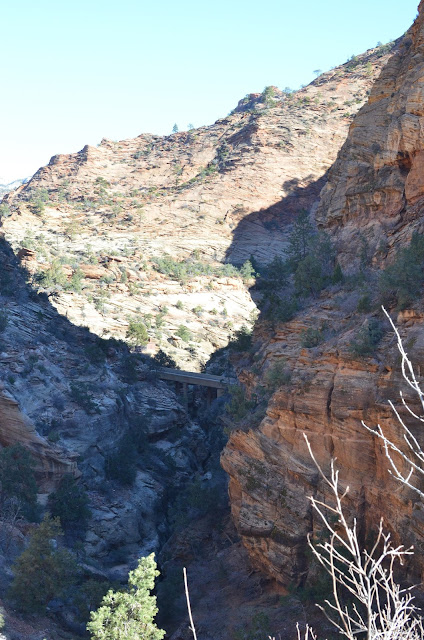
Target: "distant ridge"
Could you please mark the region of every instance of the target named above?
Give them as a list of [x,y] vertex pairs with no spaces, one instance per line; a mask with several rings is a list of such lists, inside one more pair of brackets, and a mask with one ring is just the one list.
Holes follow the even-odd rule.
[[28,182],[30,178],[29,177],[16,179],[10,182],[6,182],[5,180],[0,177],[0,197],[4,195],[9,192],[14,190],[23,184],[27,183]]

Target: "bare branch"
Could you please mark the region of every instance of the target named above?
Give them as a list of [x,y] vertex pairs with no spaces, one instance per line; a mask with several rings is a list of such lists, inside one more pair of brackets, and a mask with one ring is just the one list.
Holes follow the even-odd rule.
[[[326,607],[317,604],[339,633],[349,640],[356,640],[359,634],[366,634],[367,640],[423,640],[424,632],[417,608],[414,604],[410,589],[403,589],[394,581],[394,566],[396,562],[402,564],[405,557],[412,554],[412,549],[406,549],[401,545],[394,547],[391,542],[389,533],[384,533],[381,520],[376,539],[370,551],[362,550],[358,542],[356,518],[350,525],[345,515],[343,505],[348,490],[340,491],[339,475],[332,460],[330,478],[325,475],[315,458],[306,435],[306,443],[320,475],[331,490],[334,507],[310,497],[312,506],[330,535],[328,542],[314,545],[309,537],[308,542],[316,559],[331,576],[334,602],[325,601]],[[343,589],[347,590],[353,599],[352,605],[348,607],[343,604]],[[338,517],[334,523],[328,519],[327,512]],[[305,640],[312,634],[307,626],[304,636]],[[300,640],[300,632],[298,627],[298,636]]]
[[191,609],[189,593],[188,585],[186,568],[184,566],[183,570],[184,580],[186,599],[190,622],[190,627],[192,631],[194,638],[194,640],[197,640],[196,632],[193,620]]
[[[375,430],[370,428],[362,420],[362,425],[371,433],[376,436],[383,442],[385,453],[390,465],[389,473],[402,484],[415,491],[424,500],[424,493],[411,480],[414,473],[424,475],[424,453],[417,439],[406,424],[393,402],[389,399],[389,404],[403,432],[403,440],[406,445],[406,450],[402,451],[396,444],[385,435],[379,423]],[[404,380],[416,394],[424,414],[424,394],[421,389],[411,361],[403,345],[399,332],[385,308],[382,307],[383,311],[390,323],[397,338],[397,345],[401,358],[401,367]],[[400,395],[402,405],[412,417],[421,423],[424,422],[424,416],[420,416],[410,408],[403,395],[401,390]],[[408,468],[406,472],[401,470],[393,457],[393,452],[405,462]]]

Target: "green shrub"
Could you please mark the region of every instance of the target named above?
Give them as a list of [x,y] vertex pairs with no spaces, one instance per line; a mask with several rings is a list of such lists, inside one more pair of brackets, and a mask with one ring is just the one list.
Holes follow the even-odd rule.
[[337,263],[334,268],[332,276],[332,283],[335,284],[341,284],[344,280],[344,276],[341,268],[339,264],[340,263]]
[[165,323],[165,319],[169,310],[166,307],[155,316],[155,325],[159,330]]
[[399,251],[394,262],[385,269],[380,276],[379,287],[381,303],[388,307],[395,307],[398,309],[405,309],[410,305],[420,296],[422,287],[424,283],[424,236],[414,233],[409,246]]
[[287,366],[285,358],[280,361],[275,363],[269,367],[265,373],[264,377],[264,381],[266,386],[268,390],[272,392],[276,391],[279,387],[284,386],[290,383],[291,377],[291,373]]
[[275,88],[272,86],[269,86],[265,87],[261,95],[262,100],[268,107],[273,106],[276,104],[275,95]]
[[176,332],[176,335],[181,338],[184,342],[188,342],[192,339],[192,335],[188,328],[184,325],[179,325],[179,326]]
[[170,256],[166,255],[160,258],[155,258],[153,262],[156,270],[184,284],[190,278],[208,275],[218,277],[240,277],[240,272],[233,264],[227,264],[216,266],[190,258],[180,261],[175,260]]
[[86,413],[89,414],[100,413],[100,410],[98,406],[93,400],[93,398],[89,390],[84,383],[74,382],[70,382],[70,393],[72,400],[85,410]]
[[73,597],[73,604],[77,607],[80,619],[85,623],[87,623],[91,612],[96,610],[100,605],[103,598],[112,587],[112,583],[108,580],[100,580],[92,578],[89,578],[80,586]]
[[143,346],[147,344],[149,339],[147,328],[143,321],[134,318],[129,320],[129,325],[127,330],[126,337],[130,343],[131,343],[135,346]]
[[258,283],[260,288],[275,288],[273,287],[282,288],[287,286],[290,272],[290,266],[289,262],[283,260],[280,256],[276,256],[265,268],[261,270],[261,278]]
[[40,188],[31,192],[31,198],[29,201],[29,207],[32,213],[42,218],[45,210],[45,203],[49,201],[49,194],[48,190],[44,188]]
[[104,178],[100,176],[98,176],[95,181],[95,185],[104,189],[106,189],[110,187],[110,183]]
[[192,312],[196,314],[196,315],[200,315],[204,310],[202,306],[200,305],[198,305],[192,309]]
[[109,591],[103,599],[101,605],[97,611],[91,613],[91,621],[87,624],[87,628],[93,640],[161,640],[166,633],[153,622],[158,610],[156,604],[156,596],[150,595],[155,585],[155,578],[159,576],[153,554],[145,558],[141,558],[136,569],[129,573],[128,588],[122,591]]
[[306,256],[298,261],[294,275],[294,281],[296,293],[303,296],[315,296],[325,287],[333,283],[334,265],[334,251],[330,239],[324,233],[320,233],[313,236],[310,240],[309,247],[309,251]]
[[320,329],[309,328],[301,331],[300,336],[300,340],[302,347],[308,348],[312,348],[317,346],[323,342],[324,338],[323,331]]
[[128,354],[123,357],[121,363],[121,372],[124,382],[131,384],[135,383],[139,379],[138,368],[139,361],[136,355]]
[[314,255],[308,255],[301,261],[299,263],[295,273],[294,280],[296,292],[300,295],[306,296],[309,295],[317,295],[325,285],[325,281],[322,272],[320,262],[318,257]]
[[174,369],[178,368],[177,365],[176,361],[169,355],[165,353],[161,348],[155,355],[153,359],[154,361],[158,366],[163,367],[174,368]]
[[255,277],[256,274],[252,264],[249,260],[245,262],[244,262],[240,269],[240,274],[244,282],[246,282],[250,280]]
[[57,547],[55,541],[62,533],[58,518],[52,519],[47,515],[31,536],[28,548],[19,556],[13,568],[14,576],[9,593],[11,598],[20,610],[26,613],[40,613],[45,611],[47,604],[54,598],[60,598],[75,581],[76,571],[76,563],[69,551]]
[[234,385],[229,388],[229,392],[231,397],[230,402],[225,405],[225,408],[229,415],[237,422],[238,422],[245,418],[250,410],[255,407],[255,400],[247,400],[245,390],[242,386]]
[[[288,256],[287,260],[283,260],[280,256],[276,256],[268,265],[259,269],[260,276],[257,282],[258,289],[265,291],[261,304],[265,319],[276,321],[286,321],[291,319],[299,308],[299,297],[316,296],[324,287],[342,282],[344,277],[339,265],[334,263],[335,254],[331,241],[325,233],[319,233],[315,232],[309,220],[307,212],[302,212],[294,224],[287,251]],[[284,289],[283,293],[279,295],[278,291]]]
[[62,266],[58,260],[54,260],[50,266],[46,271],[40,272],[36,275],[36,280],[45,288],[57,287],[62,288],[66,287],[68,281],[67,277],[64,272]]
[[355,338],[350,342],[349,347],[350,352],[355,356],[368,356],[375,352],[376,348],[384,334],[383,325],[375,318],[371,318],[358,332]]
[[5,203],[4,203],[0,205],[0,218],[5,218],[10,216],[11,215],[11,211],[9,206]]
[[310,252],[313,235],[313,228],[310,222],[308,212],[304,209],[298,216],[293,225],[292,231],[289,238],[287,253],[292,270],[295,270],[300,262],[305,259]]
[[281,297],[274,293],[267,293],[263,298],[261,305],[264,319],[270,321],[273,325],[279,322],[286,322],[292,319],[299,309],[299,301],[295,296]]
[[106,457],[105,462],[105,469],[106,479],[115,480],[124,486],[131,486],[135,481],[137,470],[137,451],[134,445],[134,440],[131,434],[126,434],[121,439],[117,446],[115,451]]
[[245,352],[250,350],[252,346],[252,330],[245,325],[243,325],[240,329],[234,332],[234,335],[230,342],[229,346],[234,350],[238,352]]
[[370,294],[366,293],[359,298],[357,306],[357,311],[363,313],[367,313],[371,311],[372,307],[371,298]]
[[78,293],[82,291],[82,282],[85,276],[81,269],[77,268],[72,275],[71,278],[65,287],[68,290],[73,291]]
[[270,623],[268,615],[261,611],[253,615],[248,625],[237,628],[233,635],[233,640],[263,640],[263,638],[270,638]]
[[177,494],[176,499],[171,501],[168,511],[169,518],[176,528],[186,527],[194,518],[199,518],[209,513],[216,513],[223,505],[223,499],[218,487],[203,483],[198,476],[183,488],[185,489]]
[[89,344],[84,347],[84,352],[87,357],[92,364],[96,365],[100,365],[104,363],[106,358],[106,354],[104,349],[102,348],[102,344],[100,338],[99,341],[93,344]]

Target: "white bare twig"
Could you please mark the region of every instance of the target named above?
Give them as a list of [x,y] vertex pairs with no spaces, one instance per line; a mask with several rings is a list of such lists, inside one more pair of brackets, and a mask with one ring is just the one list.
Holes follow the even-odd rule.
[[[406,549],[401,545],[394,547],[391,542],[389,533],[384,533],[382,521],[380,522],[375,543],[370,551],[362,549],[358,540],[356,517],[350,525],[343,510],[343,501],[348,491],[348,487],[342,491],[339,480],[339,473],[332,460],[330,478],[326,477],[316,460],[306,435],[304,435],[311,456],[322,478],[329,488],[334,502],[333,506],[312,497],[310,498],[313,508],[320,518],[329,535],[328,542],[315,544],[309,539],[309,545],[316,559],[331,577],[333,601],[325,600],[326,610],[322,605],[318,605],[332,624],[336,627],[340,634],[351,640],[355,640],[358,635],[365,634],[367,640],[424,640],[424,630],[410,590],[403,588],[394,581],[394,567],[396,562],[402,564],[405,557],[413,554],[412,549]],[[316,640],[308,626],[303,637],[306,640],[311,636],[312,640]],[[345,604],[347,594],[352,601],[350,607]]]
[[190,627],[192,631],[194,638],[194,640],[197,640],[197,637],[195,628],[192,615],[190,601],[188,585],[186,568],[184,566],[183,570],[184,580],[186,599],[190,622]]
[[[370,551],[361,549],[358,539],[356,518],[350,525],[343,511],[343,501],[348,491],[348,486],[343,492],[340,487],[339,476],[332,460],[330,478],[326,477],[315,458],[305,434],[305,439],[311,456],[321,476],[328,487],[334,501],[334,507],[312,497],[310,499],[314,510],[320,517],[329,535],[329,541],[315,545],[309,538],[309,544],[316,559],[330,575],[334,601],[325,600],[327,610],[318,605],[340,634],[351,640],[355,640],[358,635],[365,635],[367,640],[424,640],[423,622],[413,601],[411,590],[402,588],[394,579],[394,563],[402,564],[405,558],[413,553],[412,548],[406,549],[401,545],[394,547],[391,542],[389,533],[384,533],[382,520],[380,522],[375,543]],[[405,447],[396,444],[386,436],[379,423],[374,431],[362,421],[363,426],[382,441],[390,466],[389,473],[401,483],[417,492],[420,497],[424,499],[424,493],[417,485],[417,478],[424,475],[424,452],[417,439],[406,424],[393,402],[388,401],[401,428]],[[396,335],[403,377],[418,399],[421,408],[419,416],[408,404],[400,390],[401,404],[409,415],[420,423],[424,423],[424,394],[419,385],[415,371],[404,347],[399,332],[384,307],[382,308]],[[344,603],[343,596],[347,594],[353,601],[349,607]],[[310,631],[307,627],[302,640],[309,640]],[[407,471],[401,470],[402,462],[407,466]],[[297,640],[301,640],[299,628]]]
[[[403,432],[403,439],[406,445],[404,452],[385,435],[380,424],[373,430],[362,421],[362,425],[371,433],[377,436],[383,443],[385,452],[391,467],[388,472],[401,483],[418,493],[419,497],[424,498],[424,492],[411,481],[414,474],[424,476],[424,451],[391,400],[389,400],[389,404]],[[402,391],[399,392],[402,404],[409,414],[419,422],[424,423],[424,394],[420,387],[412,364],[403,345],[400,335],[388,312],[382,307],[383,311],[388,319],[396,335],[398,349],[401,356],[401,365],[403,378],[416,395],[422,409],[423,415],[418,415],[410,408],[403,395]],[[405,462],[409,470],[405,472],[399,468],[399,463],[394,461],[393,452]]]

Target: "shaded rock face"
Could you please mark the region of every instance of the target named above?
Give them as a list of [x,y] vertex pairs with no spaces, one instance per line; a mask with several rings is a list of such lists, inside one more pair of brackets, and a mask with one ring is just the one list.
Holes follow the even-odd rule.
[[342,265],[346,267],[355,265],[357,256],[353,255],[352,239],[362,233],[374,255],[379,250],[385,254],[399,241],[403,242],[410,237],[414,230],[423,231],[421,214],[424,194],[423,178],[424,146],[423,122],[424,110],[424,16],[422,3],[420,3],[419,14],[414,24],[407,33],[398,49],[390,59],[372,89],[368,101],[360,110],[350,128],[348,137],[329,173],[328,181],[322,192],[317,214],[318,224],[330,230],[339,243]]
[[[276,89],[269,100],[257,95],[233,113],[210,126],[163,137],[144,134],[136,138],[117,142],[104,139],[97,148],[88,146],[76,154],[55,156],[23,187],[5,198],[13,214],[2,221],[6,237],[35,280],[58,260],[68,281],[77,270],[82,279],[79,289],[68,293],[51,282],[43,286],[55,307],[75,324],[87,326],[98,335],[125,338],[129,317],[153,316],[147,323],[154,350],[163,349],[185,369],[198,369],[215,350],[226,345],[233,331],[250,322],[255,308],[242,277],[220,272],[223,263],[241,264],[252,256],[261,264],[284,252],[291,223],[302,208],[310,209],[325,181],[325,175],[345,139],[352,118],[362,104],[389,54],[377,48],[359,57],[356,65],[348,63],[329,71],[301,90],[288,95]],[[201,263],[195,275],[172,277],[156,265],[167,253],[172,259]],[[182,341],[176,332],[183,323],[194,337],[191,342]],[[154,320],[164,307],[167,311],[160,318],[159,329]]]
[[[122,549],[114,564],[121,566],[120,578],[139,555],[159,550],[160,536],[166,533],[166,511],[161,503],[168,486],[177,487],[189,475],[199,470],[207,456],[206,435],[198,425],[192,423],[173,389],[152,375],[148,357],[145,364],[128,369],[128,350],[118,344],[102,342],[87,330],[74,326],[54,309],[45,295],[38,295],[25,283],[26,276],[6,242],[0,238],[0,295],[1,317],[0,344],[0,448],[19,443],[29,450],[34,460],[39,491],[45,494],[55,490],[65,473],[77,477],[88,492],[93,513],[86,541],[87,554],[106,564],[112,575],[116,574],[111,550]],[[130,428],[144,429],[145,442],[136,461],[136,477],[133,486],[128,488],[110,484],[106,477],[106,459],[118,450],[122,438]]]

